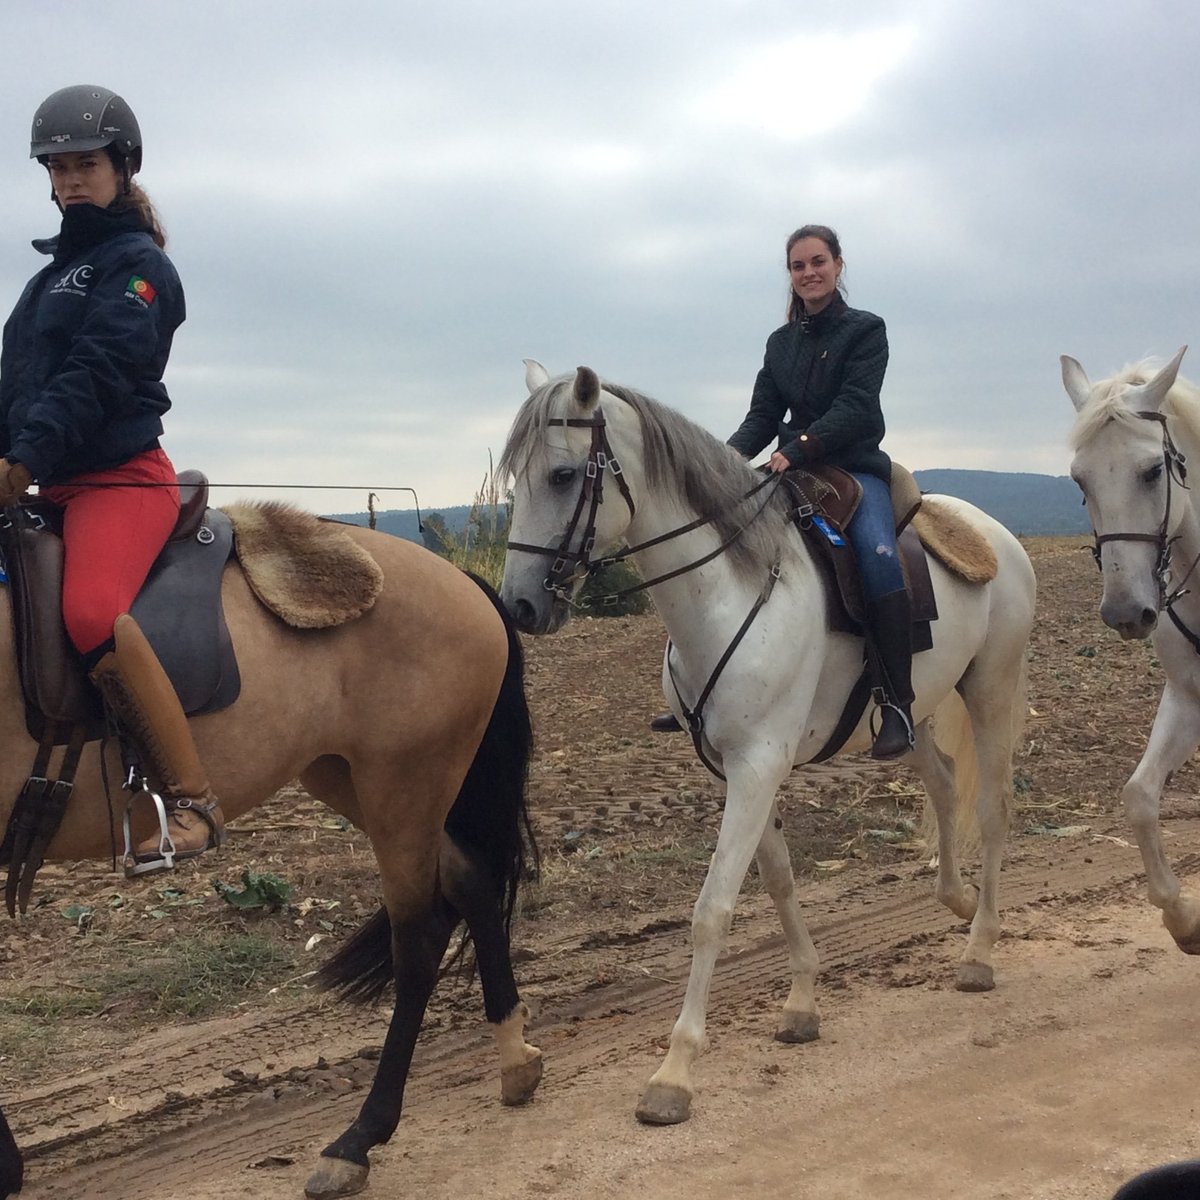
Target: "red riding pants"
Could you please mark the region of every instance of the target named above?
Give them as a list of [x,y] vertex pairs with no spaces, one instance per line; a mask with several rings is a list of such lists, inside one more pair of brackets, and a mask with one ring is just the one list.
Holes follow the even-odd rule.
[[180,509],[175,469],[164,452],[158,449],[140,453],[117,468],[74,477],[65,484],[41,488],[40,494],[64,509],[63,539],[64,547],[63,619],[70,638],[81,654],[88,654],[112,637],[116,616],[128,611],[174,526]]

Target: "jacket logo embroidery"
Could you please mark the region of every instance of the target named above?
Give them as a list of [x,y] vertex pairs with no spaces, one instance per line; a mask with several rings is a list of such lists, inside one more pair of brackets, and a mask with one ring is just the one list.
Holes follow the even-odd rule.
[[59,295],[66,294],[86,297],[88,288],[94,269],[91,264],[85,264],[71,269],[58,281],[50,291],[50,295]]

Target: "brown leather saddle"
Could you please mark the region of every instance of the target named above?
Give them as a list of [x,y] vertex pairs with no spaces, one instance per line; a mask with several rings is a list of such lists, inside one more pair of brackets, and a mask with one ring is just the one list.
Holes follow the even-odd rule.
[[[130,610],[158,655],[188,714],[216,711],[233,703],[240,691],[240,678],[221,604],[221,577],[233,545],[232,527],[226,515],[208,507],[208,480],[198,471],[179,473],[181,508],[175,528]],[[30,735],[41,741],[51,726],[56,726],[55,743],[65,743],[72,726],[85,725],[88,741],[105,735],[102,705],[68,636],[61,617],[61,594],[63,575],[62,512],[55,505],[36,499],[4,510],[0,523],[0,545],[9,582],[16,653]]]
[[[838,468],[820,464],[786,472],[785,483],[792,495],[792,519],[812,550],[824,583],[831,631],[862,635],[865,618],[865,600],[855,555],[843,533],[861,501],[862,487],[852,475]],[[910,474],[901,466],[894,468],[893,497],[901,565],[912,608],[913,653],[932,648],[932,623],[938,616],[926,552],[910,523],[920,505],[920,493]]]

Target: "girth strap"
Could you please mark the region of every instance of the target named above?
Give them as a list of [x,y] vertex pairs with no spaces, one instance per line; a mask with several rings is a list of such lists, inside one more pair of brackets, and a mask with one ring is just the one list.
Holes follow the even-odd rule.
[[871,695],[872,685],[869,667],[864,665],[864,669],[852,688],[837,724],[822,748],[808,763],[817,763],[825,761],[838,753],[857,727],[865,711]]
[[726,665],[750,628],[760,610],[768,601],[780,576],[780,567],[778,559],[772,568],[764,588],[712,671],[693,708],[689,708],[683,701],[670,657],[671,643],[668,644],[667,659],[668,672],[684,715],[687,728],[692,737],[696,754],[712,774],[725,781],[725,775],[710,759],[705,752],[703,742],[703,709]]

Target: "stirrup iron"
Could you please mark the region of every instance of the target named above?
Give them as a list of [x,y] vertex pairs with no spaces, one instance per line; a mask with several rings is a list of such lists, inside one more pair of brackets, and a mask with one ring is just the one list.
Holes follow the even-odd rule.
[[[140,785],[134,790],[131,786],[131,794],[127,802],[123,819],[124,845],[123,865],[126,877],[131,878],[147,873],[174,868],[176,848],[169,831],[166,805],[159,793],[151,789],[145,780],[138,778],[136,782]],[[132,836],[131,814],[134,803],[140,795],[146,796],[153,802],[159,825],[159,857],[138,862]],[[135,781],[132,771],[129,784]]]

